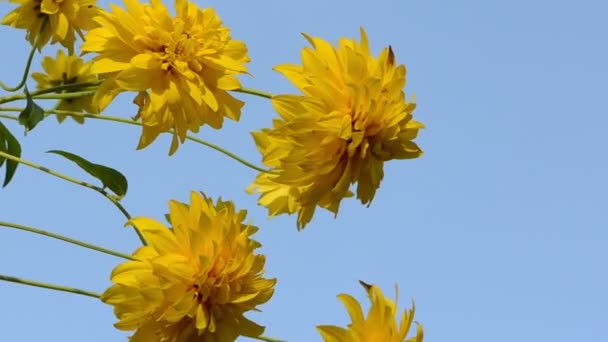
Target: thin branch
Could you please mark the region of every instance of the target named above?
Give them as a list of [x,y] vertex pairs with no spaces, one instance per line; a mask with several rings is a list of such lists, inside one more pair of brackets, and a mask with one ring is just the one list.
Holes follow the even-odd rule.
[[251,337],[254,339],[256,339],[260,341],[273,342],[286,342],[283,340],[281,340],[265,336],[261,335],[263,336]]
[[[32,162],[12,155],[2,151],[0,151],[0,156],[5,158],[11,160],[38,170],[54,176],[69,182],[88,188],[97,192],[108,199],[127,219],[131,219],[131,216],[128,212],[114,196],[106,192],[104,189],[86,182],[67,176],[43,166],[37,164]],[[146,245],[146,242],[142,234],[136,229],[137,234],[144,245]]]
[[[37,39],[33,45],[27,60],[23,75],[20,83],[13,87],[8,86],[1,81],[0,82],[0,88],[6,91],[10,92],[14,92],[22,88],[26,84],[28,75],[34,55],[36,51],[36,46],[41,36],[42,35],[38,35]],[[41,26],[41,32],[46,25],[48,19],[43,22]]]
[[272,99],[273,95],[267,92],[260,90],[245,87],[241,87],[241,88],[233,90],[232,91],[256,96],[268,99]]
[[19,284],[48,289],[65,292],[87,296],[99,299],[100,298],[100,294],[80,289],[58,285],[40,282],[35,281],[27,279],[10,276],[2,275],[0,273],[0,280],[11,282]]
[[[133,120],[117,117],[104,115],[86,114],[76,112],[59,110],[47,110],[44,114],[51,115],[65,115],[88,118],[98,120],[111,121],[138,126],[142,126],[142,123]],[[196,137],[188,135],[186,139],[213,149],[223,154],[256,171],[266,173],[275,173],[274,171],[262,168],[239,157],[235,154],[216,145]],[[0,112],[4,111],[7,112],[21,112],[24,108],[12,107],[0,107]],[[0,118],[5,118],[18,121],[18,118],[13,116],[0,113]],[[173,130],[163,133],[173,134]]]
[[[96,90],[87,90],[74,92],[54,93],[50,92],[46,92],[49,88],[48,88],[43,92],[36,94],[36,92],[30,93],[30,96],[34,99],[39,99],[43,100],[52,99],[71,99],[94,95],[96,92]],[[2,104],[20,100],[23,100],[27,98],[27,94],[17,94],[4,97],[0,97],[0,104]],[[68,87],[63,87],[68,89]]]
[[0,221],[0,226],[17,229],[41,235],[76,245],[82,247],[93,250],[110,255],[129,260],[134,260],[131,256],[115,251],[81,241],[64,236],[51,232],[36,228],[18,224],[8,222]]

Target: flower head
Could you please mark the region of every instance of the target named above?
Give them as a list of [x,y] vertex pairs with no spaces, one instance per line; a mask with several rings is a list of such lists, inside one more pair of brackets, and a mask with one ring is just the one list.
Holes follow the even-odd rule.
[[302,51],[302,65],[281,65],[274,67],[295,85],[304,95],[280,95],[273,98],[272,103],[280,118],[274,120],[273,127],[253,134],[264,163],[273,169],[274,173],[264,173],[259,175],[249,189],[261,193],[259,203],[268,208],[270,215],[298,213],[298,228],[303,228],[311,219],[317,205],[337,214],[341,199],[351,196],[350,185],[357,183],[356,197],[365,205],[371,202],[382,179],[384,162],[393,159],[406,159],[420,157],[422,150],[412,141],[424,125],[411,119],[415,104],[407,101],[403,91],[406,81],[406,68],[402,65],[397,65],[391,48],[384,48],[377,59],[371,55],[365,31],[361,28],[361,43],[348,39],[341,39],[337,48],[321,39],[305,36],[313,46]]
[[[41,63],[45,73],[36,72],[32,73],[32,78],[37,81],[37,88],[41,89],[87,82],[93,82],[98,80],[97,75],[91,72],[92,63],[83,61],[80,57],[73,55],[66,55],[62,50],[58,50],[56,58],[46,56]],[[93,95],[69,99],[61,99],[55,109],[76,112],[82,112],[95,113],[96,110],[92,104]],[[84,117],[70,116],[79,123],[84,123]],[[65,119],[66,115],[57,114],[58,121],[61,122]],[[85,88],[77,88],[75,89],[69,89],[69,92],[80,91]],[[64,93],[68,92],[68,89],[61,92]]]
[[130,342],[177,342],[212,341],[216,342],[233,341],[239,336],[259,336],[265,329],[242,315],[271,299],[276,279],[263,279],[265,257],[253,253],[261,245],[249,237],[257,231],[255,227],[243,224],[246,215],[245,211],[236,211],[233,203],[218,200],[215,206],[212,200],[199,193],[192,192],[190,205],[171,200],[169,219],[173,228],[168,228],[156,221],[148,218],[136,218],[128,221],[142,233],[148,243],[133,254],[133,260],[117,266],[112,273],[113,285],[101,296],[104,302],[114,306],[115,313],[119,319],[115,326],[122,330],[136,330]]
[[27,32],[26,38],[29,42],[40,50],[45,45],[52,39],[51,44],[58,42],[68,49],[72,52],[74,48],[75,36],[75,32],[82,36],[82,30],[89,30],[96,26],[91,18],[101,12],[95,5],[97,0],[9,0],[12,2],[21,5],[9,13],[2,20],[2,24],[26,30]]
[[230,95],[227,91],[240,88],[240,83],[234,75],[247,72],[244,63],[249,62],[246,45],[242,42],[231,39],[229,29],[224,26],[212,8],[200,9],[193,3],[182,0],[175,0],[176,14],[174,19],[160,0],[151,0],[151,4],[141,4],[136,0],[124,0],[126,10],[112,5],[112,12],[96,18],[101,27],[90,31],[86,37],[81,50],[99,53],[94,59],[93,71],[105,75],[105,80],[96,96],[97,105],[103,110],[120,91],[135,91],[139,93],[134,102],[140,106],[137,117],[142,119],[143,131],[138,148],[142,148],[154,141],[159,134],[173,129],[175,133],[170,152],[174,153],[178,146],[178,138],[183,143],[188,131],[198,132],[199,127],[205,124],[217,129],[221,128],[224,116],[238,121],[243,103]]
[[396,300],[394,302],[386,298],[377,286],[371,286],[362,282],[368,294],[371,304],[367,317],[365,317],[359,303],[352,296],[345,294],[338,295],[339,300],[344,304],[352,321],[348,328],[324,325],[317,328],[325,342],[374,342],[378,341],[389,342],[423,342],[423,330],[421,325],[417,324],[417,331],[416,336],[406,339],[413,320],[415,311],[414,307],[408,311],[404,311],[399,324],[397,320]]

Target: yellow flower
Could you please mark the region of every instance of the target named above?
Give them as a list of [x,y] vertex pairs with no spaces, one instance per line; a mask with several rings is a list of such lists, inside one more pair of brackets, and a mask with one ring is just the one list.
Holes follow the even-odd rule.
[[82,36],[82,30],[89,30],[96,26],[91,18],[101,12],[96,6],[96,0],[9,0],[13,3],[21,5],[15,9],[3,18],[2,24],[27,30],[26,38],[30,43],[40,50],[52,39],[52,44],[59,42],[71,52],[74,50],[75,32]]
[[311,220],[317,205],[337,214],[341,200],[352,195],[349,189],[351,184],[358,183],[356,193],[361,202],[369,205],[383,177],[383,163],[388,160],[417,158],[422,155],[421,149],[412,141],[424,125],[411,119],[415,104],[406,100],[403,90],[406,82],[406,68],[397,64],[391,47],[383,49],[377,59],[371,55],[365,31],[361,28],[361,43],[348,39],[341,39],[337,48],[322,39],[306,36],[313,47],[302,50],[302,65],[279,65],[274,69],[281,73],[301,91],[304,95],[280,95],[273,98],[272,103],[280,118],[274,120],[272,128],[253,133],[256,144],[263,157],[263,162],[276,172],[260,174],[247,191],[262,193],[258,203],[268,208],[270,216],[284,213],[291,214],[298,212],[297,226],[300,230]]
[[127,223],[138,228],[149,244],[133,253],[133,259],[116,267],[111,277],[114,284],[101,296],[104,302],[113,306],[119,321],[114,325],[120,330],[136,330],[130,342],[213,342],[233,341],[240,335],[253,337],[261,334],[264,328],[244,317],[245,312],[255,310],[257,306],[266,302],[271,298],[276,279],[263,279],[265,259],[263,255],[256,255],[253,251],[261,245],[250,237],[258,228],[242,223],[246,216],[246,211],[235,211],[234,203],[218,200],[216,205],[204,195],[192,192],[190,205],[171,200],[169,219],[172,229],[150,218],[134,218]]
[[[37,81],[37,88],[42,89],[78,83],[98,81],[97,75],[91,72],[92,63],[83,61],[80,57],[73,55],[67,55],[61,50],[59,50],[55,59],[47,55],[43,60],[41,65],[46,73],[32,72],[32,78]],[[97,111],[92,104],[93,95],[69,99],[61,99],[55,109],[67,111],[95,113]],[[82,124],[84,121],[84,117],[71,116],[73,119]],[[60,123],[65,119],[66,115],[58,114],[57,118]],[[69,92],[82,91],[86,88],[79,88],[77,89],[70,89]],[[62,91],[59,93],[68,93],[68,91]]]
[[368,293],[371,304],[367,317],[364,316],[361,306],[352,296],[345,294],[338,295],[339,300],[344,304],[352,321],[348,328],[324,325],[317,328],[325,342],[423,342],[423,331],[422,326],[417,323],[417,335],[406,340],[407,335],[413,321],[415,311],[414,307],[408,311],[403,312],[400,323],[397,322],[397,311],[395,302],[386,298],[377,286],[371,286],[361,282]]
[[208,8],[201,10],[193,3],[182,0],[175,0],[176,15],[173,19],[167,8],[158,0],[152,0],[150,4],[141,4],[135,0],[124,0],[126,10],[112,5],[112,12],[96,18],[101,27],[90,31],[81,50],[99,53],[94,59],[93,71],[105,75],[105,80],[96,96],[96,102],[102,110],[120,91],[133,91],[140,92],[135,101],[140,107],[137,117],[142,118],[143,130],[138,148],[143,148],[153,142],[160,133],[175,129],[170,155],[178,148],[178,138],[183,144],[188,131],[198,132],[199,127],[205,124],[217,129],[222,127],[224,116],[239,121],[242,102],[234,98],[227,91],[242,87],[235,75],[248,71],[243,63],[249,62],[246,45],[240,41],[232,40],[228,28],[224,27],[213,9]]

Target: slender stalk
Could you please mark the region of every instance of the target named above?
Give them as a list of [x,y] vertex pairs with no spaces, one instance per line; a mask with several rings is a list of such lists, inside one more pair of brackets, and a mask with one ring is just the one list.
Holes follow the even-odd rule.
[[8,222],[0,221],[0,226],[17,229],[41,235],[56,239],[82,247],[93,250],[110,255],[129,260],[134,260],[131,256],[115,251],[81,241],[40,229],[23,225]]
[[[235,154],[218,146],[199,138],[188,135],[186,139],[213,149],[256,171],[266,173],[274,173],[274,171],[265,169],[257,166],[239,157]],[[132,120],[118,117],[103,115],[86,114],[68,111],[56,110],[49,110],[44,113],[50,115],[55,115],[59,114],[62,115],[79,116],[92,119],[117,122],[137,126],[142,126],[142,123]],[[0,112],[4,111],[7,112],[21,112],[24,108],[12,107],[0,107]],[[13,120],[19,120],[16,117],[0,113],[0,118],[5,118]],[[173,130],[165,133],[173,134]]]
[[[33,92],[29,95],[34,99],[67,99],[78,98],[87,96],[91,96],[95,94],[96,90],[88,90],[75,92],[57,93],[54,94],[51,92],[46,91],[51,88],[44,89],[46,92]],[[18,94],[5,97],[0,97],[0,104],[26,99],[28,97],[24,94]],[[70,87],[62,87],[65,89]],[[58,86],[53,88],[59,88]]]
[[233,90],[231,91],[238,92],[248,94],[268,99],[272,99],[273,95],[267,92],[260,90],[245,87],[241,87],[241,88]]
[[74,89],[78,90],[82,90],[88,88],[92,88],[97,86],[101,84],[104,80],[98,80],[96,81],[85,82],[81,82],[66,84],[58,85],[58,86],[41,89],[31,92],[30,91],[30,95],[34,96],[51,93],[57,93]]
[[[20,83],[13,87],[8,86],[1,81],[0,82],[0,88],[1,88],[6,91],[10,92],[14,92],[22,88],[25,84],[26,83],[29,72],[33,58],[34,55],[36,50],[36,45],[35,43],[32,47],[32,48],[28,57],[23,75],[21,80]],[[44,24],[40,27],[44,28],[45,24]],[[36,41],[37,42],[40,36],[39,35]]]
[[86,90],[88,91],[68,92],[64,93],[48,94],[44,94],[32,96],[33,99],[69,99],[85,97],[94,95],[96,92],[96,90]]
[[283,340],[281,340],[269,337],[263,336],[259,336],[255,337],[251,337],[260,341],[273,342],[286,342]]
[[[257,166],[247,161],[233,153],[221,147],[211,143],[205,140],[193,136],[187,135],[186,139],[197,143],[215,150],[250,168],[259,172],[271,173],[271,171]],[[133,120],[110,116],[104,115],[91,115],[89,114],[84,117],[91,118],[101,120],[118,122],[133,125],[142,126],[142,123]],[[48,111],[48,114],[74,115],[74,112],[64,111],[55,110],[53,111]],[[165,132],[173,134],[172,130],[168,132]]]
[[[29,161],[20,158],[4,152],[0,150],[0,156],[5,158],[11,160],[49,174],[72,183],[88,188],[97,192],[108,199],[127,219],[131,219],[131,215],[127,211],[114,196],[106,192],[104,189],[86,182],[65,175]],[[146,242],[142,234],[136,229],[137,234],[144,245],[146,245]]]
[[[39,34],[36,39],[33,45],[27,60],[22,79],[18,85],[14,87],[7,86],[0,80],[0,88],[6,91],[10,92],[14,92],[22,88],[26,83],[29,72],[31,65],[36,49],[36,47],[40,41],[42,35]],[[48,17],[44,19],[44,20],[40,27],[40,34],[45,29],[48,23]]]
[[0,280],[31,286],[49,289],[87,296],[100,299],[100,294],[80,289],[40,282],[35,281],[22,278],[15,277],[3,275],[0,275]]
[[233,159],[246,166],[259,172],[268,173],[272,173],[272,171],[265,169],[259,167],[241,158],[235,154],[218,146],[206,141],[196,137],[191,136],[187,136],[187,139],[208,147],[217,151]]

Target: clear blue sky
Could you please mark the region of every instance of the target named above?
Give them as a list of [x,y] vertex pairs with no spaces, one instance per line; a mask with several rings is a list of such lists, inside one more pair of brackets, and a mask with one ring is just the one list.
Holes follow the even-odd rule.
[[[296,232],[295,217],[266,218],[266,210],[256,206],[256,198],[243,192],[256,173],[202,146],[187,143],[171,158],[166,156],[171,138],[161,138],[145,151],[135,151],[140,129],[92,120],[82,127],[70,122],[59,126],[53,118],[45,121],[23,140],[23,157],[89,181],[84,173],[45,150],[62,148],[124,171],[131,183],[124,205],[134,214],[163,218],[169,198],[186,201],[190,190],[204,190],[208,195],[234,200],[261,229],[257,236],[267,257],[267,274],[280,279],[273,299],[251,318],[267,326],[267,335],[295,341],[320,341],[315,324],[346,324],[349,318],[335,295],[344,292],[366,299],[358,280],[379,284],[386,294],[392,296],[395,282],[400,286],[400,309],[416,299],[417,319],[424,325],[426,341],[554,341],[608,341],[608,278],[605,267],[608,256],[608,138],[608,86],[608,3],[599,0],[477,1],[388,0],[372,1],[216,1],[199,2],[199,6],[214,6],[235,37],[249,43],[252,77],[242,77],[243,84],[277,93],[293,91],[291,85],[271,69],[274,64],[299,62],[300,49],[307,44],[300,31],[335,41],[343,36],[358,37],[359,25],[366,28],[375,53],[390,43],[398,60],[409,68],[406,92],[417,96],[416,118],[428,125],[417,140],[426,153],[420,160],[387,162],[384,181],[370,209],[353,200],[346,200],[337,219],[320,211],[304,232]],[[133,232],[123,227],[123,217],[98,194],[21,166],[9,187],[0,191],[0,219],[47,229],[130,253],[139,244]],[[89,298],[0,282],[0,327],[5,341],[124,341],[127,334],[114,330],[112,309]],[[0,273],[102,291],[109,285],[109,272],[121,260],[23,233],[0,228]],[[247,103],[241,123],[229,123],[219,133],[204,128],[200,135],[256,162],[260,159],[247,132],[270,125],[274,112],[267,101],[243,95]],[[18,80],[28,50],[23,31],[1,28],[0,78],[13,84]],[[110,107],[106,114],[130,117],[136,113],[129,94]],[[9,121],[4,123],[21,137],[21,128]],[[2,16],[13,7],[1,2]]]

